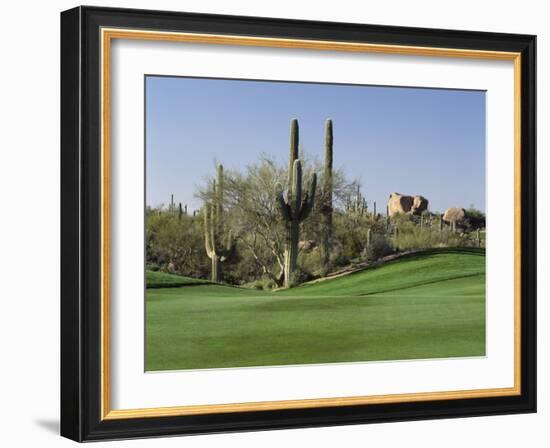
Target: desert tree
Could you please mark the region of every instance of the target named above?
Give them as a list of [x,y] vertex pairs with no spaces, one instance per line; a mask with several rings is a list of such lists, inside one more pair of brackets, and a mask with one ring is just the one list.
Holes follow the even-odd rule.
[[278,164],[274,159],[262,153],[258,162],[249,165],[240,171],[234,171],[228,177],[226,185],[226,194],[239,244],[245,253],[251,257],[260,275],[272,279],[276,284],[281,285],[283,281],[284,269],[284,252],[285,236],[284,227],[279,217],[276,201],[277,187],[286,177],[286,169]]

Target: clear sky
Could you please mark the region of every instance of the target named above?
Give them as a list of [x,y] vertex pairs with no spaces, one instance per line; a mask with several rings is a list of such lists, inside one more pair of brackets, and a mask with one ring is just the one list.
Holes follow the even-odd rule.
[[485,208],[485,92],[457,90],[257,81],[204,79],[147,76],[146,81],[146,204],[153,206],[168,204],[172,192],[176,202],[187,204],[191,210],[202,206],[195,197],[196,187],[215,172],[215,160],[232,169],[238,169],[255,162],[261,152],[270,154],[286,165],[288,156],[290,119],[299,119],[301,147],[312,157],[323,158],[325,119],[332,118],[334,131],[334,166],[343,169],[349,179],[359,179],[362,183],[362,192],[369,202],[376,201],[378,210],[384,213],[389,193],[420,194],[429,199],[431,211],[442,211],[450,206]]

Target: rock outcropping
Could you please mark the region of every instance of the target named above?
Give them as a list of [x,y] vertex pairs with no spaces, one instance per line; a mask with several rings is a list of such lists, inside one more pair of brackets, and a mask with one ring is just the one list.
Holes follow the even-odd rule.
[[463,223],[466,217],[466,212],[464,208],[451,207],[446,210],[443,215],[443,222],[459,224]]
[[388,214],[390,217],[396,214],[407,214],[405,213],[414,214],[420,214],[428,208],[429,201],[425,197],[418,195],[415,196],[405,195],[395,192],[390,194],[388,204]]

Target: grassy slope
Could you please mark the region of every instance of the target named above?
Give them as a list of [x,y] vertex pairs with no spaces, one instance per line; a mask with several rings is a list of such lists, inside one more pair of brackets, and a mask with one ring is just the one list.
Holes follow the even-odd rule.
[[214,285],[206,285],[190,288],[153,289],[147,291],[147,370],[154,370],[318,363],[483,355],[485,348],[485,306],[484,283],[485,257],[481,254],[462,252],[438,252],[431,254],[414,256],[344,277],[275,293],[271,293]]
[[361,271],[333,280],[316,283],[312,283],[296,288],[279,292],[278,294],[294,296],[355,295],[363,295],[386,292],[454,278],[467,277],[485,272],[485,260],[484,251],[456,249],[454,250],[434,250],[405,256],[394,261],[366,271]]
[[147,288],[167,288],[193,285],[208,284],[209,282],[205,280],[186,277],[181,276],[162,272],[152,271],[146,271],[146,282]]

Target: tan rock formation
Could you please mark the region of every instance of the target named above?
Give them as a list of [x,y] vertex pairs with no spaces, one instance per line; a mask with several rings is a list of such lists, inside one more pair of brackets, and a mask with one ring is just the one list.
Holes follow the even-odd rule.
[[419,214],[426,210],[427,210],[429,202],[425,197],[418,195],[415,196],[405,195],[395,192],[390,194],[388,204],[388,213],[390,217],[398,213],[404,214],[408,213],[413,214]]
[[465,209],[463,208],[451,207],[446,210],[443,215],[443,221],[444,221],[448,223],[453,223],[453,222],[458,224],[462,223],[465,219],[466,215]]

